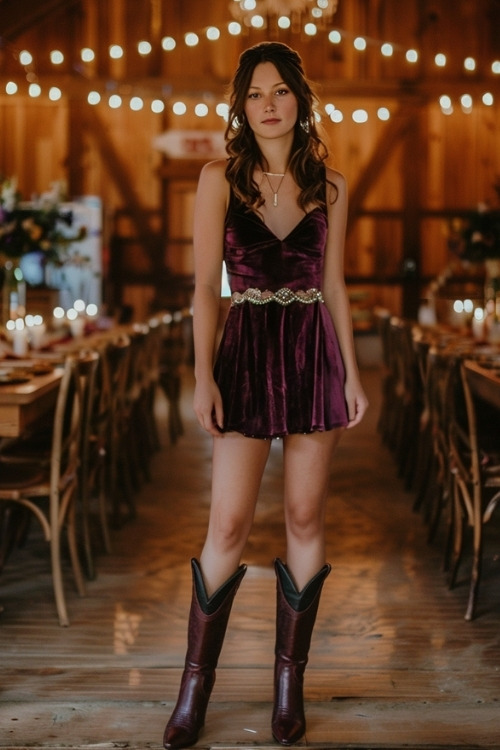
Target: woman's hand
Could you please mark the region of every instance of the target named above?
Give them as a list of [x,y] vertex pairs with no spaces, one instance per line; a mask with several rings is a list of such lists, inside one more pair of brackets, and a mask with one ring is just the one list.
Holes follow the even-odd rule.
[[215,437],[222,437],[223,417],[223,411],[222,400],[218,386],[213,379],[206,379],[208,380],[196,381],[193,404],[194,410],[198,420],[202,428]]
[[357,378],[352,381],[346,381],[345,388],[345,395],[348,411],[348,417],[349,419],[348,428],[354,427],[356,425],[361,421],[368,407],[368,401],[360,382]]

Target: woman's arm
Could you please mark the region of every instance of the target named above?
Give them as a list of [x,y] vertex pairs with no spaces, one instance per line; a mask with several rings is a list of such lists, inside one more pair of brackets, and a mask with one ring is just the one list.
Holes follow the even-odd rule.
[[325,303],[333,319],[346,372],[345,393],[350,427],[360,422],[368,406],[368,402],[360,381],[354,346],[351,311],[344,278],[344,254],[348,199],[345,178],[338,172],[327,168],[327,179],[337,187],[337,194],[332,186],[327,183],[328,232],[325,258],[323,292]]
[[215,436],[221,436],[216,425],[222,427],[223,421],[222,401],[219,390],[213,378],[214,355],[220,304],[225,215],[227,210],[228,186],[225,176],[225,161],[219,160],[204,166],[200,176],[195,203],[193,236],[195,280],[193,326],[196,382],[194,398],[194,409],[201,426]]

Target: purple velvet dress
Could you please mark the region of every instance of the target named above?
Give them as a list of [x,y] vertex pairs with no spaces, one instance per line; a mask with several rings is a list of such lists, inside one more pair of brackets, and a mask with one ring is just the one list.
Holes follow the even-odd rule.
[[[230,307],[214,368],[214,375],[222,395],[224,411],[224,431],[236,431],[250,437],[269,438],[295,433],[330,430],[348,423],[344,391],[344,368],[332,319],[320,295],[327,228],[327,212],[318,207],[307,213],[283,240],[277,238],[257,214],[232,199],[226,218],[224,256],[233,298],[238,302]],[[281,300],[261,298],[260,293],[287,290],[278,295]],[[257,290],[254,302],[248,298],[248,289]],[[298,299],[290,295],[290,291],[298,293]],[[307,302],[300,299],[305,291]]]

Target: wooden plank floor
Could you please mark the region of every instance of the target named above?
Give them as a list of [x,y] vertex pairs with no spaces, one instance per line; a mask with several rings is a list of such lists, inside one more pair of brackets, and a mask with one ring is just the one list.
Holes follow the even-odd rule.
[[[413,496],[402,489],[391,457],[376,433],[380,383],[377,369],[363,372],[372,407],[363,425],[346,434],[334,460],[328,516],[328,558],[334,567],[324,589],[306,677],[308,731],[301,745],[323,748],[500,748],[500,537],[498,525],[490,531],[477,619],[470,624],[463,620],[467,590],[464,575],[456,590],[448,592],[441,568],[440,544],[428,546],[421,518],[412,512]],[[176,697],[185,650],[185,627],[190,595],[190,556],[200,553],[209,505],[210,443],[191,419],[191,376],[187,371],[182,408],[186,433],[174,447],[165,442],[153,461],[153,478],[138,494],[138,519],[113,533],[113,554],[98,556],[98,578],[88,584],[88,597],[81,599],[68,586],[69,629],[59,628],[52,599],[46,549],[33,535],[25,548],[14,552],[0,579],[0,748],[160,748],[164,725]],[[205,728],[197,747],[221,750],[276,747],[270,732],[275,584],[271,560],[283,554],[281,491],[281,444],[273,444],[254,527],[244,559],[250,567],[236,598]],[[166,403],[158,397],[159,426],[165,431]]]

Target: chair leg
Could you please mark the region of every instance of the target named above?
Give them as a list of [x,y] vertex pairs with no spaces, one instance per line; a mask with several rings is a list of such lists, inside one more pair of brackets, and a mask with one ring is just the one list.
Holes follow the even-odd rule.
[[462,555],[463,546],[464,519],[459,496],[460,489],[455,481],[453,492],[453,517],[452,521],[453,547],[449,569],[449,588],[452,589],[456,583],[456,579]]
[[474,486],[473,509],[473,517],[472,521],[473,527],[473,553],[470,584],[469,589],[469,596],[465,616],[465,620],[470,621],[474,618],[477,598],[481,576],[482,560],[483,534],[482,504],[481,489],[479,486]]

